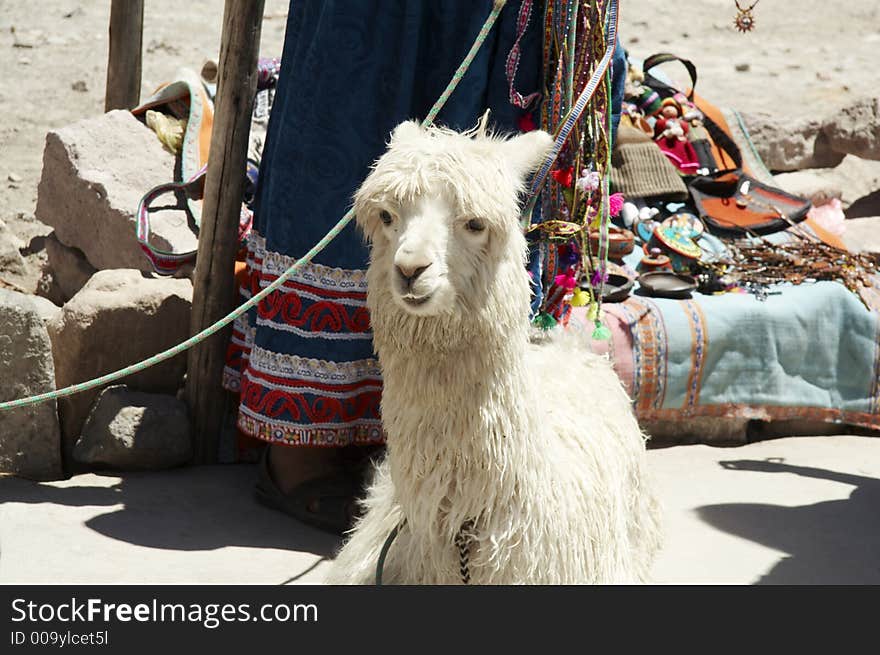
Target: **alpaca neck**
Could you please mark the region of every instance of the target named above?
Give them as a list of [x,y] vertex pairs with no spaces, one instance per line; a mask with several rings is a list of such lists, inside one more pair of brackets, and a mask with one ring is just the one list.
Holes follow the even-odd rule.
[[[525,361],[529,330],[525,312],[514,312],[508,323],[481,321],[482,329],[453,350],[423,345],[416,350],[394,348],[388,344],[378,346],[384,381],[382,411],[388,442],[388,456],[400,503],[408,519],[423,522],[430,530],[455,529],[464,521],[483,514],[493,505],[509,503],[515,489],[516,465],[533,457],[536,413],[530,405]],[[383,343],[377,329],[377,342]]]
[[401,352],[394,356],[386,351],[380,354],[383,369],[384,389],[383,418],[391,440],[415,440],[432,448],[438,445],[438,438],[448,437],[451,442],[442,444],[443,448],[454,448],[455,444],[470,441],[482,443],[486,433],[509,432],[525,420],[528,384],[525,373],[525,355],[527,336],[524,329],[522,335],[495,334],[470,347],[450,351],[427,349],[416,355],[410,352]]

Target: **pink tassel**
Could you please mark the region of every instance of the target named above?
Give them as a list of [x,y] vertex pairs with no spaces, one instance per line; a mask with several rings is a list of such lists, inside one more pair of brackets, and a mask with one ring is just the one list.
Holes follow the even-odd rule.
[[571,291],[577,286],[577,282],[574,276],[569,272],[561,275],[557,275],[554,280],[555,284],[560,287],[565,289],[567,291]]
[[624,201],[624,197],[622,193],[615,193],[610,195],[608,199],[609,211],[609,216],[617,216],[623,208]]

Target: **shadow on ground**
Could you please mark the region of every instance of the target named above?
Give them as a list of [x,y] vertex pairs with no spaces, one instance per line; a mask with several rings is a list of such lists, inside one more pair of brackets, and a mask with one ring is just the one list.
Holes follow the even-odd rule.
[[[231,466],[187,468],[161,472],[117,474],[122,480],[104,487],[102,477],[76,478],[76,486],[38,483],[16,478],[0,478],[0,503],[51,504],[80,507],[92,506],[112,508],[85,521],[85,525],[106,537],[150,548],[190,551],[210,550],[231,546],[281,549],[308,552],[327,557],[332,555],[339,545],[337,538],[304,525],[282,514],[259,505],[254,499],[253,486],[257,475],[253,466]],[[94,480],[97,484],[83,486],[86,479]]]
[[767,504],[724,504],[704,506],[696,509],[700,518],[715,528],[789,554],[758,580],[755,584],[880,584],[880,479],[837,472],[819,468],[790,465],[779,459],[762,460],[733,460],[719,462],[727,470],[793,474],[855,486],[849,498],[793,507]]

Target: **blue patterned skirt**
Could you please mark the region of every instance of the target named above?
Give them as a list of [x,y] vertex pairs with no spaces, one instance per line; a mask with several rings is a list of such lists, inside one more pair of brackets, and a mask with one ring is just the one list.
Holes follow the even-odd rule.
[[[295,0],[291,3],[279,80],[260,171],[254,231],[248,245],[247,280],[240,291],[245,298],[267,286],[320,239],[350,207],[352,195],[367,174],[370,164],[383,152],[391,129],[406,119],[423,118],[444,89],[491,10],[492,0]],[[317,446],[382,443],[383,436],[380,419],[381,375],[372,345],[369,315],[365,306],[367,246],[351,224],[315,260],[235,324],[224,376],[224,387],[240,393],[238,426],[244,433],[274,443]],[[524,111],[511,105],[504,63],[516,39],[519,2],[509,2],[468,72],[436,121],[457,129],[472,127],[488,107],[498,128],[516,132]],[[541,61],[541,16],[534,15],[521,41],[522,55],[516,78],[516,88],[525,94],[539,89]]]

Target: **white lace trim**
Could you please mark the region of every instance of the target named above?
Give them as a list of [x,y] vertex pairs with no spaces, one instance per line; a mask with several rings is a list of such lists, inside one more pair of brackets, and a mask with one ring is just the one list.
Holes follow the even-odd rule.
[[[367,289],[366,270],[360,269],[347,269],[330,267],[315,263],[309,262],[290,278],[319,288],[341,291],[351,291],[365,293]],[[278,277],[295,263],[298,259],[266,249],[266,239],[253,231],[249,238],[248,247],[255,257],[262,259],[261,271],[265,274]]]
[[349,362],[336,362],[276,353],[254,346],[250,354],[250,367],[256,371],[274,376],[328,384],[351,384],[367,379],[381,380],[381,372],[377,359],[371,358]]

